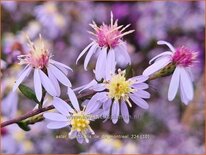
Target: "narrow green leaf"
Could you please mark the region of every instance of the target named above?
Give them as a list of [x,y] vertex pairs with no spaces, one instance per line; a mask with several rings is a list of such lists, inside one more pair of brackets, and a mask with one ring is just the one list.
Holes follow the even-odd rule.
[[35,94],[32,89],[22,84],[20,84],[19,87],[19,89],[22,93],[24,95],[28,98],[36,102],[36,103],[40,103],[39,102],[37,99]]

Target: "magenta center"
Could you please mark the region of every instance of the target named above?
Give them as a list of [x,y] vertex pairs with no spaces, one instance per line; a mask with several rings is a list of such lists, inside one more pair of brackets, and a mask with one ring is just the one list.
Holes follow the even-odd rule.
[[195,62],[197,57],[197,53],[196,53],[189,49],[185,47],[180,47],[182,48],[177,48],[177,49],[172,58],[172,60],[175,64],[180,65],[184,67],[186,67],[190,66]]
[[102,26],[101,26],[97,32],[97,41],[100,47],[106,46],[109,47],[113,48],[116,47],[119,42],[119,40],[121,37],[120,38],[121,32],[115,29],[117,27],[115,26],[111,26],[113,27],[105,25],[104,25]]

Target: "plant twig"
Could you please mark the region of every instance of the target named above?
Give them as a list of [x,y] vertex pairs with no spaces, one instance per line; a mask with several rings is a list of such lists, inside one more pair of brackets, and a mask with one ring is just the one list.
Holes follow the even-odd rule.
[[[41,113],[55,108],[53,107],[55,106],[51,105],[43,108],[42,109],[40,105],[40,108],[27,113],[19,117],[6,121],[2,123],[1,122],[1,127],[3,127],[7,126],[11,124],[17,123],[30,117],[37,115]],[[172,74],[175,68],[174,64],[168,64],[166,67],[155,73],[149,77],[148,81],[149,81],[162,77],[168,76]],[[94,91],[89,91],[91,92],[86,92],[83,94],[79,94],[77,97],[78,100],[82,100],[89,97],[95,93]],[[68,100],[64,100],[67,102],[70,102],[69,98]]]
[[[27,113],[23,115],[13,119],[6,121],[2,123],[1,124],[1,128],[7,126],[21,121],[33,116],[37,115],[41,113],[55,108],[53,107],[55,106],[52,105],[39,109],[34,110]],[[81,100],[89,97],[95,93],[92,91],[89,92],[85,92],[84,94],[80,94],[76,97]],[[67,102],[70,102],[69,98],[68,100],[64,100]]]

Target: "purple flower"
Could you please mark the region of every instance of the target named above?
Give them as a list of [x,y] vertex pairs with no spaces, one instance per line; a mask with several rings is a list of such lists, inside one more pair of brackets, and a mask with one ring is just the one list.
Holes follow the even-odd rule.
[[45,36],[46,34],[49,38],[54,39],[60,35],[62,35],[65,29],[67,22],[67,18],[66,18],[61,14],[60,14],[56,5],[56,3],[52,2],[47,2],[40,5],[35,8],[35,15],[38,20],[42,25],[45,29]]
[[71,130],[69,133],[69,138],[71,139],[76,138],[79,143],[83,143],[84,141],[88,143],[89,141],[89,135],[94,134],[95,134],[93,130],[91,129],[90,125],[90,121],[94,120],[94,119],[96,115],[95,112],[97,111],[88,111],[88,107],[86,107],[82,110],[80,110],[79,104],[77,99],[72,89],[68,88],[68,95],[72,104],[73,108],[60,98],[54,97],[53,104],[55,108],[59,113],[52,112],[48,112],[44,113],[44,117],[52,121],[46,126],[50,129],[56,129],[63,128],[67,126],[71,126]]
[[186,104],[193,99],[194,93],[193,87],[192,84],[192,80],[190,76],[191,73],[190,68],[197,60],[197,53],[192,51],[189,49],[184,47],[178,48],[175,49],[171,44],[165,41],[158,41],[159,46],[160,45],[167,45],[170,49],[172,51],[168,51],[160,54],[155,57],[149,62],[151,64],[154,60],[155,62],[154,63],[144,70],[143,75],[149,76],[150,75],[163,68],[169,64],[172,63],[176,65],[176,68],[172,76],[168,92],[168,100],[171,101],[174,99],[177,93],[179,86],[180,88],[180,94],[182,102]]
[[130,108],[132,105],[130,101],[130,99],[137,105],[144,109],[148,109],[149,107],[148,103],[143,99],[145,99],[150,98],[150,94],[146,91],[144,90],[148,88],[148,84],[144,83],[148,78],[147,76],[142,76],[144,75],[134,77],[127,80],[125,77],[125,71],[120,71],[119,69],[118,74],[113,74],[110,79],[105,81],[102,83],[98,83],[94,80],[87,85],[84,89],[90,88],[98,92],[91,98],[91,99],[88,103],[88,107],[89,111],[94,111],[100,107],[103,106],[103,116],[105,117],[109,117],[110,111],[111,108],[111,118],[113,123],[116,124],[118,120],[118,118],[121,112],[121,114],[123,119],[125,123],[129,123],[129,113],[127,105],[128,104]]
[[[24,55],[19,55],[18,58],[20,60],[20,64],[26,64],[26,66],[23,70],[18,79],[13,87],[14,92],[23,81],[31,72],[34,68],[34,85],[35,93],[37,97],[38,101],[41,101],[42,95],[42,85],[48,93],[52,96],[59,96],[60,94],[60,87],[58,81],[64,85],[68,87],[71,87],[71,83],[69,79],[67,78],[65,74],[67,74],[67,69],[72,70],[71,68],[59,62],[52,60],[51,57],[50,53],[45,47],[44,43],[41,38],[41,35],[40,38],[40,42],[39,44],[35,44],[31,42],[29,38],[28,37],[29,43],[30,51],[28,54]],[[48,75],[45,73],[45,69],[47,71]]]
[[122,37],[133,32],[135,30],[126,31],[128,32],[123,32],[124,30],[130,26],[130,24],[126,26],[123,29],[123,26],[118,26],[117,19],[114,23],[113,19],[113,15],[111,12],[111,24],[109,25],[105,25],[104,23],[99,28],[94,21],[90,26],[95,30],[95,33],[89,31],[89,34],[90,33],[95,36],[95,39],[91,39],[94,40],[81,52],[76,61],[76,64],[82,56],[88,51],[84,63],[84,69],[87,70],[87,66],[92,56],[93,55],[97,52],[100,52],[99,53],[96,64],[95,70],[95,74],[96,78],[98,81],[105,77],[105,65],[106,67],[106,73],[114,72],[113,71],[113,66],[111,63],[116,63],[115,59],[118,60],[117,57],[122,56],[126,59],[127,63],[127,64],[131,64],[131,61],[129,55],[127,51],[126,43],[122,40]]

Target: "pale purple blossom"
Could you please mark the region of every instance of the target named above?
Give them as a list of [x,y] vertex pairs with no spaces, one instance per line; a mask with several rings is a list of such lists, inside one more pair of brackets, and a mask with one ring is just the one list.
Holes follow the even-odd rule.
[[66,75],[68,70],[72,70],[71,68],[61,63],[51,59],[51,55],[49,51],[47,50],[41,37],[40,35],[40,42],[37,44],[32,43],[28,37],[29,43],[30,51],[28,54],[24,55],[19,55],[18,58],[20,60],[20,64],[26,64],[26,66],[21,73],[13,87],[13,91],[15,91],[18,87],[25,79],[30,74],[32,70],[34,70],[34,74],[33,78],[34,82],[34,88],[36,96],[39,102],[42,98],[42,91],[43,93],[42,86],[43,86],[47,93],[52,96],[59,96],[60,94],[60,89],[59,82],[68,87],[71,87],[71,83],[69,79],[68,79]]
[[53,39],[59,36],[60,35],[62,35],[66,27],[67,22],[67,18],[66,18],[59,12],[55,2],[47,2],[40,5],[35,8],[35,15],[37,19],[42,25],[45,29],[44,34],[45,35],[52,39]]
[[193,99],[194,93],[191,76],[191,68],[197,60],[197,53],[185,47],[176,48],[176,49],[169,43],[165,41],[158,41],[159,46],[160,45],[167,45],[171,51],[167,51],[160,54],[151,59],[149,63],[151,64],[149,67],[144,70],[143,75],[149,76],[150,75],[156,72],[165,67],[170,63],[176,65],[176,67],[172,76],[168,92],[168,100],[171,101],[175,98],[176,95],[179,87],[181,99],[183,103],[187,104]]
[[[99,28],[94,21],[90,26],[96,31],[94,32],[89,31],[89,33],[93,35],[96,38],[91,38],[92,42],[81,52],[76,61],[76,64],[82,56],[88,51],[88,52],[84,61],[84,69],[87,70],[87,67],[90,60],[93,55],[98,52],[98,56],[95,68],[95,76],[98,81],[99,81],[103,78],[105,78],[106,73],[110,73],[113,72],[113,68],[111,67],[111,63],[115,63],[116,65],[118,58],[116,57],[124,57],[127,64],[131,64],[130,56],[129,55],[127,51],[127,47],[125,42],[122,39],[122,37],[133,32],[135,30],[126,31],[128,32],[122,32],[125,31],[130,25],[129,23],[127,26],[123,27],[123,25],[118,26],[117,19],[114,23],[113,19],[113,15],[111,12],[111,21],[110,25],[107,25],[103,23]],[[106,66],[106,71],[105,69]]]
[[79,143],[83,143],[84,142],[88,143],[89,141],[90,136],[95,134],[93,130],[92,130],[90,126],[90,122],[95,119],[98,110],[96,111],[89,111],[87,106],[82,110],[81,110],[77,99],[76,96],[71,88],[68,88],[68,95],[70,99],[72,106],[71,106],[61,99],[56,97],[54,97],[53,104],[55,108],[59,113],[53,112],[48,112],[44,113],[44,117],[52,121],[47,126],[47,128],[52,129],[56,129],[63,128],[67,126],[71,126],[71,130],[69,133],[69,138],[72,139],[76,138]]
[[132,102],[131,104],[130,100],[134,102],[135,104],[144,109],[148,109],[149,107],[148,103],[144,100],[150,98],[150,94],[146,91],[144,90],[148,88],[148,83],[145,83],[148,78],[148,76],[141,75],[127,79],[126,79],[125,75],[125,71],[120,71],[119,69],[118,74],[115,74],[111,75],[110,79],[106,80],[102,83],[98,83],[94,80],[89,83],[83,90],[87,89],[91,89],[97,92],[91,99],[88,103],[88,108],[89,112],[94,111],[100,107],[102,106],[103,108],[103,117],[109,118],[110,112],[111,110],[111,118],[113,123],[116,124],[118,120],[120,115],[121,115],[125,123],[129,123],[129,115],[128,104],[130,108],[131,106],[132,108]]

